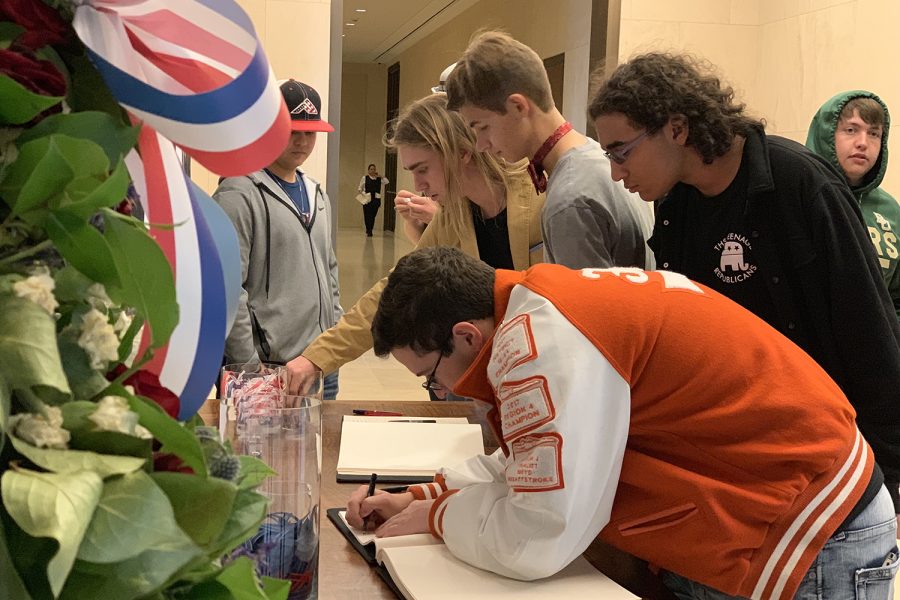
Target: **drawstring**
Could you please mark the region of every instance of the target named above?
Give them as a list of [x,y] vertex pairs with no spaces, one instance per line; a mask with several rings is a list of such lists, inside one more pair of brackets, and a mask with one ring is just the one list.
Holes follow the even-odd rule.
[[271,235],[270,212],[267,203],[263,197],[263,205],[265,210],[266,220],[266,241],[265,252],[266,272],[265,289],[267,300],[269,297],[270,278],[271,258],[270,250],[271,244]]

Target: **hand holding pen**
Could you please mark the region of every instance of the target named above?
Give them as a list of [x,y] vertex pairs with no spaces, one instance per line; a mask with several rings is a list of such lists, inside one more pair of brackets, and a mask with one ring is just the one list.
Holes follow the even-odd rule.
[[[377,478],[377,473],[372,473],[369,480],[366,496],[366,498],[372,497],[374,495]],[[368,529],[368,524],[369,514],[363,518],[363,529],[366,530]]]

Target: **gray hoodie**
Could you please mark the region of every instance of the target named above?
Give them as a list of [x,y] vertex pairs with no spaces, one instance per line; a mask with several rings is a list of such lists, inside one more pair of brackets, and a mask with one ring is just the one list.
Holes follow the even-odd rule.
[[330,202],[318,183],[298,170],[298,177],[303,177],[311,208],[309,224],[305,224],[292,201],[277,182],[266,171],[258,171],[246,176],[225,178],[213,195],[235,225],[241,252],[242,288],[236,319],[226,341],[225,359],[229,364],[256,360],[284,363],[298,356],[313,339],[336,323],[342,313],[339,301],[338,272],[331,231]]

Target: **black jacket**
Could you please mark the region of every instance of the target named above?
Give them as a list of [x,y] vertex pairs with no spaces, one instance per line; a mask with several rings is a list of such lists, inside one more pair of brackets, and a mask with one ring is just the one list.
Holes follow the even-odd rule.
[[[899,513],[897,490],[900,479],[900,328],[859,208],[843,178],[825,161],[791,140],[767,135],[760,129],[746,140],[743,158],[748,168],[744,219],[752,239],[760,275],[766,280],[765,290],[776,311],[769,323],[811,355],[840,386],[856,410],[858,426],[873,449]],[[700,271],[684,250],[694,232],[686,216],[686,199],[692,188],[679,183],[661,204],[650,246],[655,252],[658,268],[680,272],[701,283],[710,283],[711,273]]]

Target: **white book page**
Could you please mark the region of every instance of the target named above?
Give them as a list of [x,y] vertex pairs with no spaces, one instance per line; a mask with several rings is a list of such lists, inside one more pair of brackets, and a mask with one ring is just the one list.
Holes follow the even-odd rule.
[[341,474],[385,474],[431,476],[441,467],[455,465],[484,452],[481,426],[476,424],[456,424],[401,422],[367,422],[343,421],[337,471]]
[[558,598],[568,600],[631,600],[637,597],[610,580],[598,571],[583,557],[579,557],[556,575],[545,579],[527,582],[511,579],[473,567],[455,558],[444,545],[384,548],[378,552],[377,558],[388,570],[394,581],[408,600],[448,600],[488,598],[495,600],[506,598],[520,600]]
[[343,415],[343,422],[401,422],[432,421],[444,424],[450,423],[455,424],[469,424],[467,417],[439,417],[417,416],[376,416],[354,415]]

